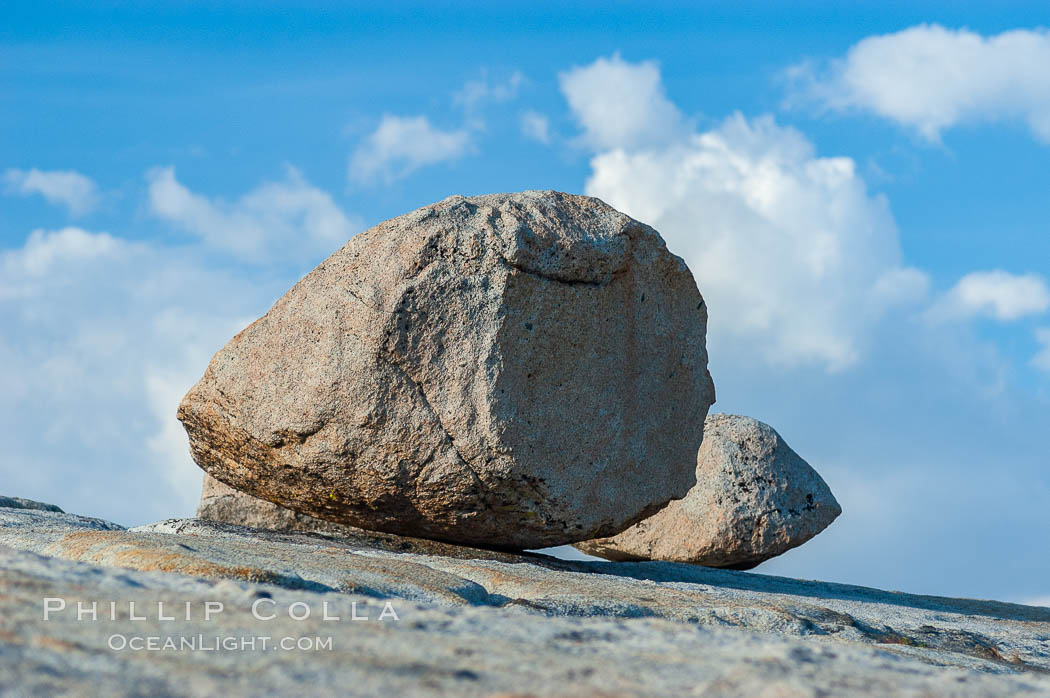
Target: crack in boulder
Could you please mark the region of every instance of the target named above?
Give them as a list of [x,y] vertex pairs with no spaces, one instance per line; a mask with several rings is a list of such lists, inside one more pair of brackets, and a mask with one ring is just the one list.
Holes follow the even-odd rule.
[[434,417],[435,421],[444,433],[454,452],[470,474],[480,489],[484,489],[484,484],[471,463],[460,450],[453,435],[444,422],[439,412],[433,405],[423,387],[422,382],[413,377],[405,367],[392,355],[379,355],[380,359],[398,371],[418,392],[422,399],[424,404]]

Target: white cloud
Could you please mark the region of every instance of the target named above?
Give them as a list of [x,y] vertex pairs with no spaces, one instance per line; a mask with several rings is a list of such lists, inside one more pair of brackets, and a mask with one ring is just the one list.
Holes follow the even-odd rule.
[[963,277],[929,309],[928,316],[934,320],[965,319],[982,316],[1002,321],[1015,320],[1024,316],[1044,313],[1050,306],[1050,290],[1040,276],[1033,274],[1015,275],[1002,270],[972,272]]
[[926,138],[936,142],[944,129],[960,124],[1013,120],[1025,122],[1039,140],[1050,144],[1050,70],[1050,32],[1043,29],[1009,31],[987,37],[965,29],[953,30],[937,25],[922,24],[896,33],[869,37],[850,48],[845,57],[816,70],[812,65],[798,66],[788,73],[798,80],[797,88],[803,98],[813,99],[833,110],[866,110],[915,129]]
[[527,138],[547,145],[551,141],[550,132],[550,126],[548,117],[536,111],[528,110],[521,114],[521,126],[522,132]]
[[366,137],[350,157],[348,175],[351,181],[366,182],[381,178],[388,182],[404,177],[424,166],[457,159],[471,150],[471,134],[466,128],[445,131],[433,126],[425,116],[403,117],[388,114],[384,116],[375,131]]
[[455,160],[475,150],[474,139],[486,129],[484,107],[514,100],[526,79],[522,72],[514,70],[505,81],[491,81],[487,70],[482,69],[479,79],[468,80],[452,97],[452,103],[461,108],[463,121],[458,128],[444,129],[434,126],[426,115],[408,116],[385,114],[374,131],[365,137],[350,156],[348,167],[348,180],[353,183],[373,183],[379,180],[389,183],[408,176],[422,167]]
[[99,195],[96,184],[86,176],[74,171],[42,171],[35,168],[27,171],[18,169],[7,169],[3,176],[6,193],[23,196],[35,194],[42,195],[49,203],[65,205],[68,209],[71,215],[78,216],[91,212],[98,203]]
[[560,87],[583,131],[585,142],[594,149],[633,148],[666,143],[682,135],[685,125],[681,112],[666,98],[658,65],[652,61],[629,63],[616,54],[608,58],[600,58],[590,65],[573,68],[559,75]]
[[192,515],[200,490],[200,471],[193,463],[174,411],[181,396],[203,372],[212,353],[267,306],[290,280],[266,281],[241,279],[215,269],[191,250],[170,249],[77,228],[54,231],[35,230],[21,248],[0,251],[0,323],[6,330],[0,337],[0,382],[5,388],[0,407],[0,436],[7,452],[0,462],[0,479],[11,492],[57,503],[69,509],[134,524],[164,516]]
[[178,181],[173,167],[159,167],[147,173],[150,209],[153,214],[171,222],[215,248],[229,252],[241,259],[253,262],[276,261],[313,261],[317,256],[330,253],[346,242],[360,227],[359,223],[350,220],[334,202],[329,194],[309,184],[297,170],[289,168],[285,181],[266,183],[231,203],[194,193]]
[[[602,146],[594,158],[586,192],[655,227],[664,235],[671,250],[685,258],[709,304],[711,344],[728,356],[730,343],[743,352],[779,364],[817,363],[836,371],[859,359],[868,333],[890,305],[918,300],[926,294],[927,276],[918,270],[903,268],[895,224],[883,197],[870,195],[851,158],[816,157],[812,144],[796,130],[778,126],[770,116],[749,120],[737,113],[715,129],[702,133],[681,131],[674,139],[655,146],[648,136],[650,117],[667,137],[667,122],[677,111],[665,97],[653,64],[630,65],[615,57],[575,70],[572,79],[562,81],[570,105],[585,128],[584,139]],[[612,129],[597,116],[605,109],[594,109],[593,95],[611,95],[627,114],[629,127]],[[624,75],[644,84],[645,89],[626,90]]]
[[879,307],[889,307],[907,304],[928,297],[930,282],[929,276],[924,271],[911,267],[903,267],[888,270],[881,273],[872,289],[873,295]]
[[[0,258],[6,278],[15,278],[20,274],[25,278],[41,277],[50,272],[56,264],[84,262],[118,254],[121,250],[121,244],[113,237],[105,233],[90,233],[80,228],[69,227],[50,233],[40,230],[33,230],[17,258],[7,254]],[[15,292],[20,286],[5,284],[0,287],[0,298]]]
[[490,82],[487,71],[483,70],[479,79],[467,81],[464,85],[453,97],[453,102],[469,112],[476,109],[485,103],[500,103],[509,101],[516,98],[521,85],[525,82],[525,75],[519,71],[513,72],[505,82]]
[[1035,337],[1037,341],[1041,346],[1040,350],[1033,357],[1030,362],[1032,366],[1045,371],[1050,371],[1050,327],[1043,327],[1035,329]]

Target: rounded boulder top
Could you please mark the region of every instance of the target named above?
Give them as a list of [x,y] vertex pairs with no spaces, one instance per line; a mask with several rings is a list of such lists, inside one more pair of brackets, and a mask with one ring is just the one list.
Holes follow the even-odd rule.
[[497,548],[535,548],[612,535],[686,493],[694,483],[699,429],[715,396],[705,349],[707,310],[691,273],[654,230],[594,198],[548,191],[468,197],[456,196],[377,225],[353,238],[279,299],[270,311],[221,348],[178,409],[196,461],[209,474],[236,489],[318,518],[380,531]]

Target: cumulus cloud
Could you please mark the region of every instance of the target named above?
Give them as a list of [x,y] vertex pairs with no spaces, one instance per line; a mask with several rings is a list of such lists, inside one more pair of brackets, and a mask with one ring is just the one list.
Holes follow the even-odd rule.
[[379,178],[388,182],[405,177],[424,166],[457,159],[472,150],[471,135],[468,129],[443,130],[432,125],[426,116],[403,117],[388,114],[383,116],[378,126],[357,148],[350,157],[348,174],[351,181],[370,182]]
[[91,212],[96,206],[100,198],[96,184],[89,177],[74,171],[42,171],[34,168],[29,170],[11,169],[6,170],[3,176],[5,193],[23,196],[38,194],[44,197],[50,203],[67,207],[71,215],[78,216]]
[[328,193],[313,186],[294,168],[289,168],[284,181],[266,183],[232,202],[209,198],[193,192],[177,180],[174,167],[158,167],[147,172],[150,212],[174,224],[214,248],[228,252],[240,259],[251,262],[313,260],[319,255],[329,253],[347,241],[361,226],[350,219],[334,202]]
[[852,46],[845,56],[822,66],[810,64],[795,67],[788,74],[795,79],[796,98],[815,100],[831,110],[866,110],[917,130],[923,137],[936,142],[943,130],[956,125],[1017,119],[1027,125],[1038,140],[1050,144],[1050,73],[1044,67],[1050,64],[1050,32],[1044,29],[1007,31],[993,36],[984,36],[965,29],[952,30],[935,24],[923,24],[895,33],[869,37]]
[[408,116],[385,114],[376,128],[361,141],[350,156],[348,166],[348,179],[351,183],[366,184],[381,181],[388,183],[407,177],[423,167],[456,160],[475,151],[475,139],[486,130],[485,108],[491,105],[505,103],[515,99],[526,78],[522,72],[514,71],[504,80],[491,80],[487,70],[481,69],[480,78],[469,80],[452,95],[452,104],[462,111],[462,124],[454,128],[436,127],[426,115]]
[[[5,276],[10,279],[20,275],[27,278],[42,277],[58,263],[88,261],[113,255],[119,251],[120,243],[107,233],[90,233],[78,227],[68,227],[49,233],[38,229],[31,233],[18,256],[5,255],[2,259]],[[8,283],[0,286],[0,290],[5,294],[13,294],[22,287]]]
[[[713,345],[735,344],[776,364],[818,363],[833,371],[847,367],[860,357],[869,328],[894,304],[914,301],[926,294],[926,274],[902,265],[896,226],[884,197],[870,194],[851,159],[819,157],[803,134],[779,125],[769,116],[750,120],[737,113],[715,128],[704,132],[673,130],[683,126],[676,108],[666,100],[656,67],[650,63],[631,65],[614,56],[575,70],[562,83],[569,103],[584,129],[585,140],[598,146],[585,191],[662,231],[671,250],[686,258],[710,307],[710,334]],[[631,116],[612,128],[599,117],[615,108]],[[651,118],[661,135],[650,134]]]
[[934,320],[965,319],[981,316],[1003,321],[1011,321],[1025,316],[1043,313],[1050,307],[1050,292],[1043,278],[1034,274],[1015,275],[1002,270],[972,272],[963,277],[929,309],[929,316]]
[[0,402],[0,433],[6,452],[0,470],[5,486],[18,493],[131,524],[157,518],[192,514],[200,490],[201,472],[190,459],[186,438],[174,415],[180,397],[202,373],[212,353],[267,306],[286,282],[249,281],[215,269],[186,249],[169,249],[74,227],[55,231],[33,230],[22,247],[0,252],[0,321],[6,329],[0,338],[0,384],[5,385],[5,399]]
[[664,144],[682,135],[685,124],[681,113],[666,97],[658,65],[653,61],[630,63],[615,54],[608,58],[600,58],[588,65],[575,67],[559,75],[560,88],[583,131],[584,143],[597,150],[637,147]]
[[[749,414],[769,422],[826,478],[846,512],[836,524],[805,546],[762,565],[769,573],[822,578],[930,593],[1029,596],[1045,592],[1029,580],[1047,577],[1046,555],[1029,555],[1023,542],[1050,535],[1050,524],[1038,503],[1050,495],[1045,466],[1045,401],[1015,379],[1004,356],[968,322],[928,323],[922,315],[935,299],[927,273],[905,265],[887,200],[869,191],[851,158],[821,156],[805,136],[768,118],[733,115],[714,128],[699,130],[678,119],[679,133],[660,139],[640,126],[617,135],[586,115],[587,95],[604,94],[600,71],[566,95],[594,151],[585,191],[658,228],[671,250],[685,257],[709,303],[709,354],[719,393],[719,411]],[[624,104],[629,113],[669,112],[663,88],[649,79],[651,104]],[[997,297],[978,312],[1011,315],[1032,306]],[[975,555],[995,563],[974,568]],[[888,558],[900,562],[892,567],[871,562]],[[1016,545],[1001,545],[1003,539],[1023,541]]]
[[541,113],[529,110],[521,114],[521,127],[523,135],[532,140],[545,144],[550,143],[550,126],[548,117]]

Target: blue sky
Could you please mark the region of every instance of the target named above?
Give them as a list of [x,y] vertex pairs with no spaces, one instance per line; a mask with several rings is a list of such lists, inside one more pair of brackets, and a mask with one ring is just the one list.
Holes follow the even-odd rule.
[[934,593],[1050,602],[1050,471],[1045,443],[1050,397],[1050,197],[1050,8],[1032,3],[728,4],[652,5],[555,3],[464,9],[451,3],[382,6],[117,4],[6,3],[0,14],[0,434],[8,448],[0,466],[4,493],[54,501],[69,510],[135,524],[192,511],[199,480],[173,409],[216,349],[353,233],[447,195],[544,188],[592,194],[657,227],[693,270],[712,311],[709,345],[720,411],[742,412],[769,422],[826,477],[846,512],[827,532],[760,571]]

